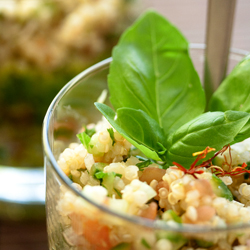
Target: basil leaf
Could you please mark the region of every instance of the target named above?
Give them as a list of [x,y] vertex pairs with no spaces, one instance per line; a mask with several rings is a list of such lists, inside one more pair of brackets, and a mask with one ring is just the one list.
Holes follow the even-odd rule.
[[[152,118],[148,117],[150,120],[144,120],[143,115],[146,115],[140,111],[135,111],[137,110],[123,108],[118,110],[118,115],[115,120],[116,114],[109,106],[101,103],[95,103],[95,105],[99,111],[103,114],[115,130],[117,131],[126,139],[137,148],[143,152],[146,156],[155,160],[161,160],[156,151],[158,146],[156,141],[162,137],[161,127],[160,129],[159,126]],[[130,116],[132,118],[131,114],[138,115],[136,119],[138,123],[136,124],[133,123],[133,120],[127,121],[121,114],[128,113],[126,112],[130,113],[126,116]],[[143,127],[144,125],[148,129],[146,134],[144,134]],[[136,130],[134,124],[139,129],[140,131]],[[156,130],[159,129],[159,131]]]
[[[168,147],[167,158],[169,163],[173,161],[177,162],[187,168],[189,168],[191,163],[196,159],[192,157],[192,153],[204,150],[208,146],[215,148],[217,150],[221,149],[224,145],[228,144],[234,141],[238,134],[244,126],[249,120],[250,116],[247,112],[233,111],[226,111],[225,113],[221,112],[208,112],[203,114],[184,125],[179,129],[171,135],[167,142],[167,149]],[[207,158],[211,157],[211,152],[207,157]]]
[[162,144],[164,140],[164,136],[163,131],[155,120],[148,116],[145,112],[141,110],[137,110],[130,108],[118,108],[117,111],[117,115],[116,122],[125,130],[128,135],[139,143],[144,145],[150,148],[155,150],[157,152],[166,150]]
[[212,111],[220,111],[233,110],[249,112],[250,114],[250,83],[249,85],[250,77],[250,54],[243,61],[239,63],[225,79],[218,88],[211,98],[209,105],[209,109]]
[[235,138],[233,143],[241,142],[242,141],[250,137],[250,120],[248,120],[248,121],[240,131]]
[[110,94],[110,100],[115,109],[126,107],[142,110],[155,120],[163,129],[166,135],[202,113],[205,107],[205,96],[198,75],[194,68],[188,53],[188,43],[179,30],[170,23],[163,17],[153,11],[149,11],[135,22],[133,26],[126,31],[121,38],[118,44],[114,49],[112,54],[113,60],[110,66],[110,72],[108,79]]

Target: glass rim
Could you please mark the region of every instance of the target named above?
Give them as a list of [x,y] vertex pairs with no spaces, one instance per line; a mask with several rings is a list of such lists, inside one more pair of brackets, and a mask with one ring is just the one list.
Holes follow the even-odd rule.
[[[172,226],[165,223],[160,220],[152,220],[133,215],[129,215],[117,212],[111,209],[104,205],[99,204],[92,200],[87,197],[79,191],[72,186],[72,182],[64,173],[59,166],[52,152],[49,142],[49,127],[53,113],[57,105],[63,97],[66,94],[84,78],[94,73],[104,69],[108,68],[112,60],[111,57],[97,63],[90,67],[84,70],[67,83],[58,93],[52,101],[47,111],[43,122],[42,131],[42,140],[44,155],[50,162],[56,174],[59,178],[61,182],[65,184],[69,190],[103,212],[115,217],[140,226],[145,226],[150,229],[159,230],[170,231],[178,233],[194,233],[198,234],[209,233],[223,233],[235,230],[250,229],[250,223],[248,223],[237,225],[229,225],[225,227],[216,227],[197,225],[181,224],[181,226]],[[200,43],[190,43],[189,49],[204,50],[207,45]],[[231,48],[229,53],[238,54],[242,56],[246,56],[249,52],[245,50]]]

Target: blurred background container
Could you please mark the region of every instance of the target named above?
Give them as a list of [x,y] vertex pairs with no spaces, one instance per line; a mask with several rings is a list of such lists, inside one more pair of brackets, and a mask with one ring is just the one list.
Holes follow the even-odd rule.
[[134,20],[134,6],[133,1],[123,0],[76,0],[72,1],[64,0],[0,0],[0,104],[2,108],[0,115],[0,164],[15,166],[42,166],[43,162],[41,142],[41,125],[47,108],[53,98],[62,86],[74,76],[89,66],[100,60],[110,56],[111,49],[124,29]]

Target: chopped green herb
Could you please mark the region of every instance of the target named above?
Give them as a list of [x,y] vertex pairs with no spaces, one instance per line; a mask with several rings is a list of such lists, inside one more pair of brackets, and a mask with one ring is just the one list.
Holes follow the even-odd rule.
[[77,134],[77,136],[86,149],[88,149],[91,138],[89,135],[84,132]]
[[87,171],[87,169],[86,169],[80,168],[76,170],[82,172]]
[[96,132],[95,128],[89,129],[85,126],[85,133],[90,137],[92,137]]
[[108,195],[111,196],[115,192],[117,193],[119,197],[121,197],[121,193],[118,190],[114,189],[114,180],[116,176],[120,177],[121,179],[122,175],[121,174],[113,172],[104,173],[103,171],[99,171],[95,173],[94,176],[96,178],[99,180],[100,180],[101,185],[107,189],[108,191]]
[[166,231],[158,231],[156,234],[156,236],[157,240],[164,239],[170,240],[173,245],[173,249],[181,249],[181,247],[187,243],[187,239],[181,233],[177,233]]
[[163,219],[169,221],[167,220],[172,220],[176,222],[181,224],[182,222],[181,218],[172,210],[169,210],[165,211],[163,215]]
[[249,170],[250,170],[250,162],[245,163],[247,164],[247,165],[246,169]]
[[103,171],[99,171],[95,173],[94,176],[98,179],[102,179],[106,176],[112,174],[114,177],[117,176],[121,178],[122,176],[122,174],[116,173],[115,172],[105,173]]
[[120,198],[122,198],[122,195],[120,191],[114,188],[115,191]]
[[131,248],[131,244],[129,243],[123,243],[125,242],[121,243],[112,248],[111,250],[130,250]]
[[116,173],[115,177],[116,176],[117,176],[121,178],[122,176],[122,174]]
[[110,137],[112,140],[112,147],[114,145],[115,141],[114,135],[114,131],[113,128],[110,128],[106,130],[109,132]]
[[103,179],[103,177],[108,173],[105,173],[101,171],[94,174],[94,176],[98,179]]
[[101,172],[105,169],[103,168],[109,164],[105,163],[97,162],[99,163],[95,163],[91,166],[90,175],[94,176],[96,173]]
[[202,240],[197,239],[196,241],[195,239],[196,244],[200,247],[205,248],[209,248],[213,246],[215,244],[213,242]]
[[141,244],[148,249],[151,249],[151,247],[147,241],[143,238],[142,237]]
[[68,178],[72,181],[73,181],[73,177],[72,174],[69,174]]
[[112,172],[109,172],[104,174],[102,179],[101,180],[101,185],[106,188],[108,192],[108,196],[111,197],[114,193],[115,192],[114,187],[114,181],[116,173]]
[[141,171],[145,168],[149,166],[149,165],[153,163],[152,162],[149,158],[148,160],[138,163],[136,165],[139,169]]

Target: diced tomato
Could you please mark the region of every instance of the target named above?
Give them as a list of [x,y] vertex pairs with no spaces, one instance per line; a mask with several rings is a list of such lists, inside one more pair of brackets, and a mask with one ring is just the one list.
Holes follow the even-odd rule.
[[156,218],[158,206],[156,202],[151,202],[145,210],[142,210],[141,214],[140,215],[140,216],[145,218],[154,220]]
[[110,242],[109,235],[110,230],[108,226],[100,224],[101,223],[97,220],[89,219],[87,218],[83,215],[71,214],[70,217],[72,221],[72,227],[75,233],[79,235],[79,236],[82,235],[85,239],[91,246],[93,250],[108,250],[112,248],[112,246]]
[[110,242],[109,235],[109,227],[104,225],[102,225],[97,221],[99,220],[89,220],[85,221],[85,227],[84,225],[83,235],[84,235],[86,240],[93,246],[93,249],[98,250],[107,250],[111,249],[112,246]]

